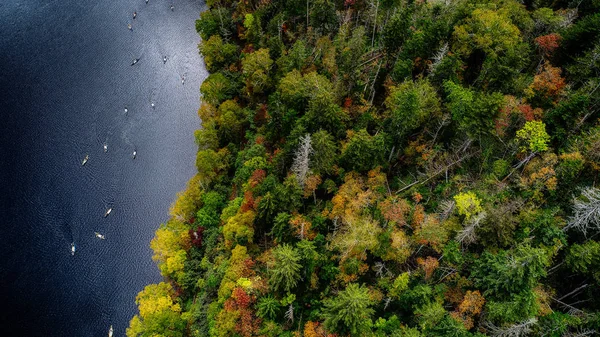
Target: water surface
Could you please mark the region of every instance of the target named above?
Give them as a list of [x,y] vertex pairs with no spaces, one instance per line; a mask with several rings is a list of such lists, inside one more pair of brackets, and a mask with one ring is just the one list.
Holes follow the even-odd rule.
[[[197,50],[198,37],[193,25],[204,5],[201,1],[129,0],[9,0],[0,2],[0,183],[0,292],[2,336],[105,336],[111,323],[117,336],[123,336],[129,320],[136,311],[135,296],[146,284],[162,280],[152,260],[149,243],[157,226],[167,219],[169,205],[194,172],[195,146],[192,132],[198,128],[199,85],[207,75]],[[70,255],[71,241],[78,247],[75,256]],[[95,239],[95,231],[105,234],[106,240]],[[102,217],[108,207],[114,209],[108,217]],[[84,167],[80,164],[87,154],[90,159]],[[135,66],[130,65],[134,58],[141,58]],[[103,153],[103,144],[107,144],[108,152]]]

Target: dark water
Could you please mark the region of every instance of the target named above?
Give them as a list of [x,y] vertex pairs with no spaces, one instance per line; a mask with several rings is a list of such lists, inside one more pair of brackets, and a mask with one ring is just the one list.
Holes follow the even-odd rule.
[[[192,132],[198,128],[199,85],[206,75],[197,51],[198,38],[193,25],[204,5],[200,0],[175,0],[174,12],[169,9],[171,1],[159,0],[89,0],[2,0],[0,4],[0,308],[0,336],[106,336],[109,326],[114,325],[116,336],[123,336],[130,318],[136,313],[135,296],[146,284],[160,281],[158,270],[152,261],[149,243],[156,228],[167,219],[169,205],[194,172],[195,149]],[[70,245],[73,240],[78,248],[74,257],[70,253]],[[94,231],[105,234],[106,240],[95,239]],[[107,218],[102,217],[109,206],[114,209]],[[90,159],[84,167],[80,164],[87,153]],[[129,65],[135,57],[141,59],[135,66]],[[108,144],[108,153],[103,153],[103,143]],[[166,64],[161,61],[164,54],[169,58]],[[137,11],[137,19],[132,19],[132,11]],[[127,23],[133,24],[133,31],[128,30]],[[138,158],[131,158],[135,148]]]

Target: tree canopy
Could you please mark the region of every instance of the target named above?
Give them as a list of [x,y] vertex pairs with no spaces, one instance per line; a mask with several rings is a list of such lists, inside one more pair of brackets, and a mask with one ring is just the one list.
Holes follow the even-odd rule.
[[202,40],[198,48],[210,73],[200,87],[201,101],[198,113],[202,123],[194,135],[197,145],[196,174],[171,206],[170,219],[159,227],[150,245],[164,282],[146,287],[135,300],[140,309],[127,330],[127,336],[282,336],[286,337],[343,336],[391,337],[406,336],[590,336],[599,334],[600,244],[600,41],[600,1],[501,0],[378,0],[248,1],[210,0],[195,26]]

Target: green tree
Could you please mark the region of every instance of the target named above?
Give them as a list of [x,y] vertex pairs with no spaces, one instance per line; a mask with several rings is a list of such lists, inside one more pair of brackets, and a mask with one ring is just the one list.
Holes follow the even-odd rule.
[[244,129],[248,127],[247,110],[241,108],[238,103],[232,100],[226,100],[218,107],[218,122],[220,127],[218,131],[220,142],[225,144],[230,142],[235,143],[240,142],[244,134]]
[[221,37],[217,35],[213,35],[208,40],[202,41],[199,45],[199,52],[203,55],[207,68],[211,72],[215,72],[228,65],[236,61],[238,50],[236,44],[224,43]]
[[210,126],[202,128],[203,129],[196,130],[194,134],[196,143],[201,151],[206,149],[217,150],[219,146],[219,140],[217,131],[214,126],[214,123],[211,123]]
[[195,21],[196,31],[199,33],[203,40],[207,40],[214,35],[219,35],[224,38],[231,35],[234,31],[235,27],[230,13],[228,9],[224,7],[219,7],[204,11],[200,15],[200,19]]
[[262,34],[260,19],[258,16],[251,14],[245,14],[243,25],[246,30],[244,36],[246,40],[252,43],[257,43],[259,40]]
[[322,129],[337,137],[342,135],[345,128],[344,122],[348,119],[342,108],[335,102],[334,93],[316,89],[310,88],[308,89],[313,91],[309,103],[308,110],[303,118],[299,119],[297,123],[302,123],[308,131],[315,132]]
[[247,94],[256,94],[265,92],[266,89],[270,87],[271,83],[270,72],[273,62],[269,54],[269,50],[263,48],[250,54],[247,54],[242,60],[242,73],[246,81],[246,90]]
[[447,106],[452,115],[452,119],[457,122],[459,130],[466,132],[471,138],[479,138],[479,136],[488,134],[492,131],[494,119],[500,108],[503,101],[503,96],[499,93],[485,94],[487,93],[476,92],[449,81],[443,84],[448,94],[448,101]]
[[339,233],[331,240],[331,248],[340,251],[341,259],[344,260],[350,258],[363,258],[366,252],[375,250],[378,244],[378,236],[382,231],[376,222],[367,218],[359,218],[347,217],[345,220],[346,224],[342,227]]
[[590,275],[600,284],[600,243],[596,241],[590,240],[582,244],[575,244],[570,247],[565,260],[566,263],[569,268],[574,271],[586,275]]
[[536,248],[526,245],[521,245],[513,251],[509,252],[500,250],[496,255],[485,251],[480,258],[476,261],[476,265],[471,275],[477,287],[485,289],[485,294],[492,294],[500,298],[510,297],[510,295],[533,289],[540,278],[546,275],[546,269],[550,262],[549,254],[542,248]]
[[378,166],[385,164],[386,147],[385,144],[385,133],[381,132],[374,136],[371,136],[366,129],[362,129],[357,132],[348,131],[348,140],[342,148],[342,155],[341,159],[343,164],[351,170],[356,170],[362,172],[368,171]]
[[311,164],[312,168],[315,173],[330,173],[337,160],[337,146],[334,137],[324,130],[320,130],[312,135],[312,143],[314,151],[313,151]]
[[341,27],[340,31],[335,40],[335,44],[339,52],[336,61],[339,71],[347,77],[350,86],[352,86],[360,73],[360,69],[356,68],[366,50],[366,32],[363,26],[354,27],[348,24],[346,24]]
[[336,5],[335,1],[329,0],[313,0],[311,4],[309,25],[314,28],[323,35],[326,35],[330,32],[334,31],[338,26],[338,16],[336,12]]
[[218,152],[208,149],[199,151],[198,151],[196,159],[196,165],[200,179],[201,184],[203,188],[207,188],[210,183],[224,170],[227,166],[225,159],[228,155],[227,149],[223,149]]
[[302,110],[305,105],[305,101],[308,95],[306,86],[306,82],[302,75],[298,70],[294,69],[286,74],[279,82],[278,90],[280,94],[281,101],[288,107],[297,109]]
[[268,296],[262,297],[258,300],[257,307],[257,316],[264,318],[275,320],[279,312],[280,306],[279,301],[269,294]]
[[517,46],[521,42],[520,31],[511,21],[504,11],[497,11],[479,8],[473,11],[470,17],[466,19],[463,25],[456,26],[453,33],[454,43],[453,50],[467,57],[476,50],[481,50],[486,53],[489,57],[496,58],[506,53]]
[[430,120],[440,116],[441,110],[439,99],[435,90],[427,80],[420,79],[416,81],[410,80],[390,89],[390,93],[385,102],[387,107],[390,111],[390,124],[389,133],[397,137],[396,142],[400,142],[402,137],[407,135],[410,132],[420,127],[425,123]]
[[284,242],[291,238],[291,229],[289,224],[290,218],[291,220],[291,215],[287,213],[282,212],[277,214],[273,222],[273,225],[271,233],[279,242]]
[[301,258],[297,250],[288,244],[283,244],[273,249],[274,263],[270,270],[269,284],[276,290],[283,290],[288,292],[296,286],[300,278],[301,265],[300,262]]
[[209,75],[203,82],[200,88],[200,91],[202,95],[202,99],[211,104],[215,105],[219,104],[224,101],[233,97],[237,90],[233,81],[220,72],[218,72]]
[[325,319],[324,324],[328,330],[343,333],[349,333],[353,336],[361,336],[370,331],[372,324],[371,316],[373,315],[374,311],[371,307],[374,303],[369,294],[368,289],[355,283],[350,283],[344,290],[339,292],[336,297],[328,298],[323,301],[324,306],[323,315]]
[[281,73],[288,73],[294,70],[302,70],[305,64],[306,59],[311,51],[306,47],[306,43],[302,39],[298,39],[288,51],[277,60],[277,65]]

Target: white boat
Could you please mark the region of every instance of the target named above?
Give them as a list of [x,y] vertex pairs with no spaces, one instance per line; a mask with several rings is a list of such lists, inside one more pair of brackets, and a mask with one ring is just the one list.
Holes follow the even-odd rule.
[[76,250],[74,242],[72,242],[71,245],[71,255],[74,255]]
[[103,150],[106,154],[107,150],[107,144],[103,144]]
[[137,154],[137,152],[138,151],[134,150],[132,155],[133,159],[135,159]]
[[95,232],[95,236],[100,239],[104,240],[105,238],[105,236],[104,235],[97,232]]
[[124,109],[125,114],[126,113],[128,112],[128,108],[126,106]]
[[108,208],[105,213],[104,216],[105,217],[106,217],[112,212],[112,208]]
[[86,155],[82,162],[82,166],[86,164],[87,163],[89,159],[89,155]]
[[109,337],[113,337],[113,326],[111,325],[109,329],[108,336]]

